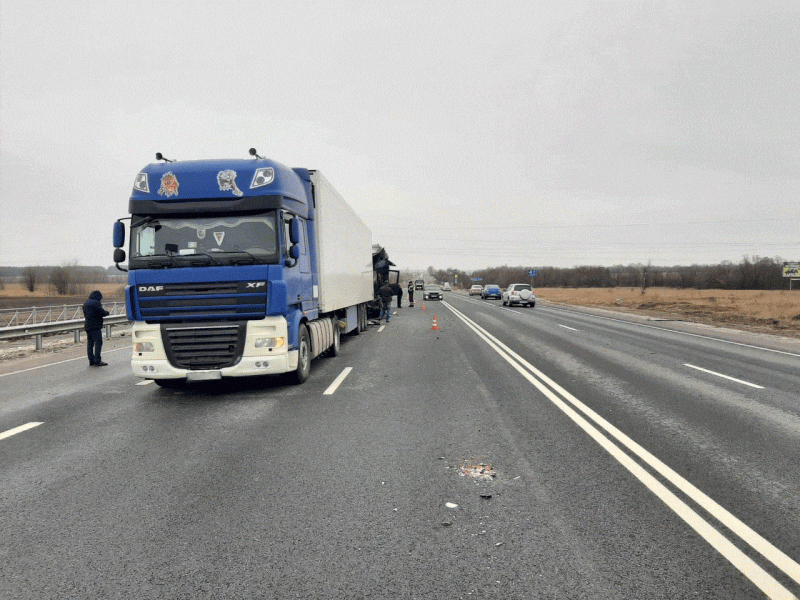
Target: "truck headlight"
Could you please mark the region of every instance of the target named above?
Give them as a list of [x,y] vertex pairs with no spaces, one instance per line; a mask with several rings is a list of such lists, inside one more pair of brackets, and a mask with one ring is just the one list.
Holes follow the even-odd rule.
[[255,341],[255,348],[259,349],[262,348],[277,348],[285,346],[286,341],[284,337],[275,337],[273,338],[257,338]]
[[150,352],[154,352],[154,347],[153,343],[149,342],[137,342],[133,344],[133,351],[137,353]]

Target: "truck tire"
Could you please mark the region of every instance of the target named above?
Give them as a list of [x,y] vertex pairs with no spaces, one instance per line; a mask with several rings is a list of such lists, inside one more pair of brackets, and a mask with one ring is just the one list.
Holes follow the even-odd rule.
[[310,336],[306,325],[300,325],[298,332],[298,363],[297,368],[293,374],[293,379],[295,383],[300,384],[304,383],[308,378],[310,374],[311,362],[311,349]]
[[333,342],[328,352],[328,356],[333,357],[338,356],[340,352],[341,338],[341,329],[338,323],[338,319],[334,318],[332,322],[333,326]]
[[352,332],[353,335],[357,335],[364,331],[366,331],[368,327],[367,322],[367,309],[366,304],[362,303],[357,306],[357,326]]

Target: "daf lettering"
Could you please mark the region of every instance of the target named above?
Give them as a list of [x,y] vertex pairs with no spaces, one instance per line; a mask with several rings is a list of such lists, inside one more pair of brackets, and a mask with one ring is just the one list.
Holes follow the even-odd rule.
[[158,285],[160,286],[139,286],[137,290],[141,293],[150,292],[154,292],[163,291],[164,287],[163,285]]

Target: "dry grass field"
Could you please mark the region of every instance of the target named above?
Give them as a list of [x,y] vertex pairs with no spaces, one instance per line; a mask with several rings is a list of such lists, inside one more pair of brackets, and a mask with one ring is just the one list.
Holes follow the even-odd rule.
[[[595,307],[644,314],[655,317],[670,318],[772,333],[800,338],[800,291],[740,291],[649,288],[643,293],[640,288],[541,288],[535,292],[541,300],[557,303]],[[19,283],[6,283],[0,290],[0,308],[11,308],[37,306],[54,306],[83,303],[92,289],[98,289],[104,294],[104,301],[122,300],[124,285],[119,283],[87,284],[85,294],[66,297],[49,295],[49,286],[43,284],[34,292],[29,292]]]
[[83,303],[87,298],[89,293],[93,290],[100,290],[104,297],[104,301],[123,300],[125,284],[115,283],[83,284],[85,289],[82,293],[68,296],[59,296],[52,293],[48,284],[37,285],[34,292],[29,292],[22,283],[4,283],[0,290],[0,308],[17,308],[37,306],[59,306]]
[[537,291],[537,297],[550,302],[595,307],[646,314],[655,317],[672,318],[695,322],[733,327],[800,338],[800,290],[765,291],[747,290],[739,291],[650,288],[643,292],[640,288],[593,288],[579,289],[543,288]]

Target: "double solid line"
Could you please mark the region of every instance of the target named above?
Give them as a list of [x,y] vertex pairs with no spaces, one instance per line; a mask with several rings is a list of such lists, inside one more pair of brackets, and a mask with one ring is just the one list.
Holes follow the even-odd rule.
[[[482,339],[510,365],[611,455],[703,538],[770,598],[777,600],[798,600],[788,589],[726,537],[680,497],[677,492],[685,495],[794,581],[800,584],[800,565],[707,495],[532,365],[489,332],[448,303],[442,303],[459,319]],[[672,485],[671,489],[659,481],[650,471],[656,473]],[[639,459],[634,460],[623,448]]]

